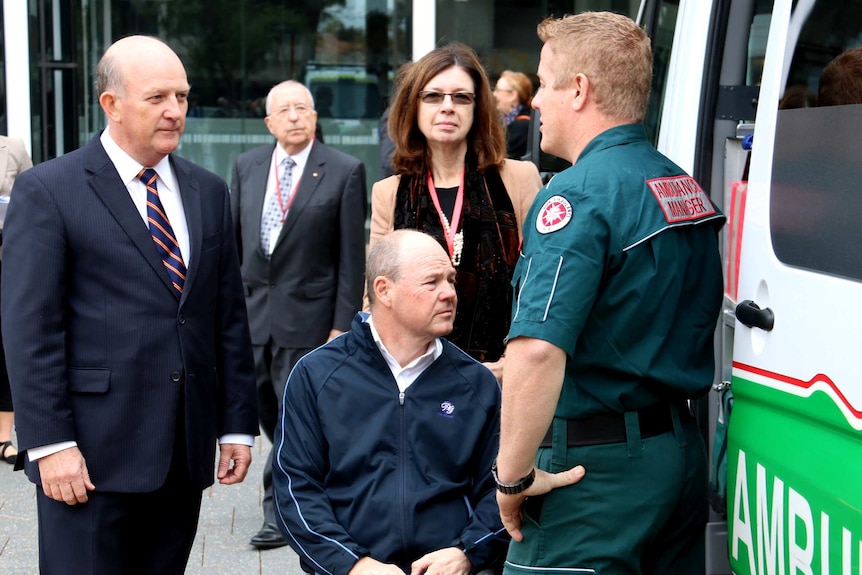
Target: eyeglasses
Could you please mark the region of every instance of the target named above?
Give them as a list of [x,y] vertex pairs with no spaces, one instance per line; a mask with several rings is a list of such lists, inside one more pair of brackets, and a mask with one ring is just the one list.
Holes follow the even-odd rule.
[[295,105],[285,106],[275,111],[272,115],[282,118],[288,115],[291,109],[295,111],[298,116],[306,116],[310,114],[313,110],[311,107],[304,104],[297,104]]
[[475,99],[475,94],[466,92],[444,93],[433,91],[419,91],[419,98],[423,103],[431,105],[438,105],[442,104],[446,96],[450,96],[454,105],[465,106],[473,104]]

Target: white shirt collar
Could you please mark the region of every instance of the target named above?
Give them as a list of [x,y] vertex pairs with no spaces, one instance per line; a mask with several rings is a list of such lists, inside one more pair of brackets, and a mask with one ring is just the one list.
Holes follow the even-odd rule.
[[118,145],[110,135],[109,130],[104,129],[99,139],[109,158],[118,172],[123,182],[127,186],[132,182],[138,179],[138,175],[142,168],[154,168],[159,177],[159,187],[163,185],[169,190],[177,192],[179,188],[168,156],[164,156],[155,166],[143,166]]
[[435,338],[429,345],[425,353],[415,359],[407,365],[402,367],[386,348],[373,322],[371,314],[364,321],[368,324],[374,341],[388,365],[395,379],[400,391],[404,392],[422,373],[442,355],[443,345],[440,338]]
[[[311,148],[314,142],[313,138],[307,146],[296,154],[289,156],[297,163],[293,170],[298,170],[301,174],[309,158]],[[277,142],[275,156],[276,165],[281,166],[281,162],[288,156],[287,152]],[[294,175],[298,172],[294,171]]]

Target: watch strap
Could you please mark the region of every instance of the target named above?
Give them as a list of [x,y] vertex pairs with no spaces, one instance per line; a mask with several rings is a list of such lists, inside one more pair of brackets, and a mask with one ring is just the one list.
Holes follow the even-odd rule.
[[493,477],[495,481],[497,490],[502,493],[511,495],[521,493],[530,487],[534,483],[536,472],[535,467],[532,468],[529,474],[523,477],[516,482],[512,483],[504,483],[499,480],[497,469],[497,464],[495,459],[491,469]]

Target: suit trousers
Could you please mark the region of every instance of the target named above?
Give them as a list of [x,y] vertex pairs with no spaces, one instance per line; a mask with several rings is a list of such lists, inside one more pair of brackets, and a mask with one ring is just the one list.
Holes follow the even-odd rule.
[[[315,348],[279,348],[271,338],[267,345],[253,345],[257,379],[259,415],[261,430],[275,446],[275,431],[281,411],[284,391],[289,374],[299,359]],[[262,503],[265,523],[276,524],[272,488],[272,467],[275,449],[271,448],[266,460],[263,471],[263,479],[264,495]]]

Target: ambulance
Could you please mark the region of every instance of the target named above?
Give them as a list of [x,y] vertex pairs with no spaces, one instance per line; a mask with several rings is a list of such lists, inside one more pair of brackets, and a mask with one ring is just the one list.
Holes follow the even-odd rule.
[[[862,575],[862,48],[862,4],[862,0],[702,0],[652,1],[641,1],[638,18],[654,41],[655,75],[648,127],[659,149],[694,176],[730,218],[721,238],[725,267],[725,302],[715,343],[719,362],[713,395],[697,406],[706,437],[719,436],[712,453],[717,472],[726,468],[726,509],[715,508],[708,530],[706,568],[707,574],[810,575]],[[732,389],[732,411],[725,398]],[[726,444],[722,432],[729,421]]]

